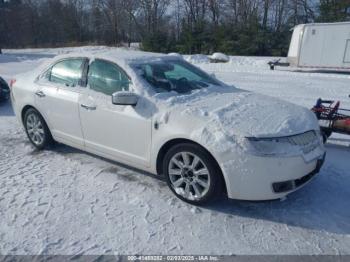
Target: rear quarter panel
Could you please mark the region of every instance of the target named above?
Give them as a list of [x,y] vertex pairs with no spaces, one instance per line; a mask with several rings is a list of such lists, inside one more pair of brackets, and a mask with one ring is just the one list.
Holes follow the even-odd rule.
[[35,99],[34,95],[35,91],[35,84],[34,84],[32,79],[24,76],[20,76],[16,78],[16,83],[12,86],[11,90],[12,94],[12,100],[11,98],[13,108],[16,116],[19,121],[19,122],[23,124],[22,119],[22,110],[23,110],[25,106],[30,106],[35,107]]

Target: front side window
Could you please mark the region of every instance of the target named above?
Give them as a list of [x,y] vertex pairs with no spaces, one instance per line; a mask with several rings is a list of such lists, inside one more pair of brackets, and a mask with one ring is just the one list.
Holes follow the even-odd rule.
[[67,86],[71,86],[73,87],[79,84],[80,79],[81,81],[85,59],[83,58],[76,58],[72,59],[68,59],[61,61],[57,63],[52,67],[50,72],[48,76],[50,82],[52,82],[66,85]]
[[114,64],[110,62],[102,60],[96,60],[91,63],[89,67],[88,78],[88,84],[92,90],[103,93],[107,95],[111,95],[116,92],[121,91],[128,91],[129,89],[130,80],[126,74],[121,68]]
[[139,63],[132,65],[132,66],[153,88],[157,93],[174,91],[178,93],[187,93],[193,90],[198,89],[205,88],[211,85],[221,86],[222,85],[218,81],[211,77],[201,70],[183,60],[165,60],[161,60]]

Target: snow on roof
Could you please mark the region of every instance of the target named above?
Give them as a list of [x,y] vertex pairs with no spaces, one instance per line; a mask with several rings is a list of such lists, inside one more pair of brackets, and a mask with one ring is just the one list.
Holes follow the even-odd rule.
[[112,61],[116,61],[123,62],[135,60],[141,60],[153,58],[168,57],[167,55],[163,54],[149,52],[137,51],[132,51],[120,49],[108,49],[106,50],[90,50],[88,51],[84,50],[71,52],[67,54],[59,55],[55,57],[55,60],[58,60],[66,58],[75,57],[87,57],[91,59],[97,58],[104,59]]

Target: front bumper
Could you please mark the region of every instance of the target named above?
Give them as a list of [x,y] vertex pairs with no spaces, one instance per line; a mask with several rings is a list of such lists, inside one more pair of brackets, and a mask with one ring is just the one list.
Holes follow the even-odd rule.
[[268,157],[250,156],[242,158],[238,161],[233,161],[227,162],[222,167],[225,179],[227,189],[228,197],[233,199],[250,200],[271,200],[281,198],[300,188],[308,182],[320,171],[325,159],[325,150],[319,147],[314,154],[315,157],[307,162],[303,156],[286,157]]
[[284,193],[295,190],[302,186],[312,179],[316,174],[318,174],[325,160],[326,153],[325,152],[322,158],[317,160],[316,168],[313,171],[306,175],[298,179],[291,180],[280,182],[273,183],[272,186],[274,193]]

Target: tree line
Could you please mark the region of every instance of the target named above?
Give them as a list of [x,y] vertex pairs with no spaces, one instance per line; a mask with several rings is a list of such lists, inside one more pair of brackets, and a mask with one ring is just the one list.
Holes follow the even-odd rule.
[[235,55],[287,55],[292,27],[300,23],[350,21],[350,0],[0,0],[0,48],[49,47],[72,46],[87,44],[99,44],[115,46],[128,45],[134,42],[140,42],[143,49],[147,51],[193,53],[210,53],[217,51]]

